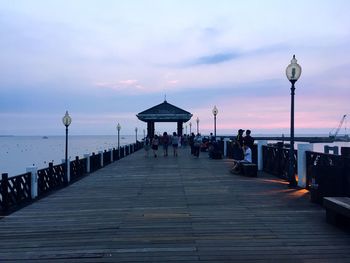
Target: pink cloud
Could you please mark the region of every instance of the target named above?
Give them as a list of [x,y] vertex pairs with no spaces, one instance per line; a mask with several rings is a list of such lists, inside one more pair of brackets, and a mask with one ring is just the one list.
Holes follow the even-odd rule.
[[134,80],[130,79],[132,80],[121,80],[117,83],[124,85],[134,85],[138,83],[138,80]]

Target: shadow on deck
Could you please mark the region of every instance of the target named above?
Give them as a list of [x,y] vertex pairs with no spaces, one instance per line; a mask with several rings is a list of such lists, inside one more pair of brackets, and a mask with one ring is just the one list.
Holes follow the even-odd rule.
[[190,156],[188,148],[179,152],[179,157],[145,157],[142,150],[108,166],[61,190],[14,213],[0,221],[0,262],[164,262],[168,261],[175,262],[350,262],[350,234],[326,223],[324,210],[320,206],[310,203],[307,191],[288,189],[286,182],[261,172],[256,179],[229,174],[230,160],[210,160],[204,152],[199,159]]

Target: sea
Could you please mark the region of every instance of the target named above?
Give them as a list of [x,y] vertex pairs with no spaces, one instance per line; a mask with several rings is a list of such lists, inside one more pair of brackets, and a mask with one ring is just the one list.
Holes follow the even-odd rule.
[[[53,162],[54,164],[61,164],[63,159],[65,158],[65,136],[2,136],[0,139],[0,173],[8,173],[9,177],[25,173],[27,167],[36,166],[40,169],[48,167],[49,162]],[[86,154],[96,153],[118,147],[118,140],[117,136],[78,136],[70,135],[68,143],[68,156],[73,160],[78,155],[80,159]],[[120,146],[127,145],[135,142],[136,140],[135,135],[120,136]]]
[[[63,159],[65,158],[65,136],[50,136],[46,137],[38,136],[0,136],[0,174],[4,173],[8,173],[9,177],[25,173],[27,167],[37,166],[39,169],[48,167],[48,163],[61,164]],[[97,153],[101,151],[117,148],[118,143],[117,136],[108,135],[106,136],[99,135],[93,136],[78,136],[70,135],[69,139],[68,156],[73,160],[77,155],[80,159],[86,154]],[[312,149],[316,152],[324,152],[324,146],[326,145],[339,147],[339,153],[341,147],[350,147],[350,142],[336,142],[332,143],[315,143]],[[120,146],[127,145],[135,142],[135,135],[120,136]],[[296,142],[297,146],[300,142]]]

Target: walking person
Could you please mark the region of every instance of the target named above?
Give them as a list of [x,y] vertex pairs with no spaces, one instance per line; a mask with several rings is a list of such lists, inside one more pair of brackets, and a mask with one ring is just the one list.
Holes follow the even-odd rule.
[[173,151],[173,155],[177,157],[178,156],[178,152],[179,138],[176,133],[177,132],[173,132],[173,135],[171,139],[172,141]]
[[170,139],[168,134],[166,133],[168,132],[164,132],[163,135],[162,141],[163,147],[164,157],[167,157],[168,155],[168,149],[169,141]]
[[194,140],[195,136],[194,133],[190,133],[192,134],[188,137],[190,138],[188,139],[191,150],[191,154],[194,155]]
[[157,135],[154,135],[153,139],[152,140],[152,148],[155,159],[157,156],[158,151],[159,139]]
[[150,143],[151,144],[149,137],[147,136],[145,139],[145,143],[144,147],[145,153],[145,157],[149,157],[149,151],[151,147]]
[[202,138],[199,132],[194,139],[194,156],[198,157],[197,158],[199,157],[200,149],[202,142]]

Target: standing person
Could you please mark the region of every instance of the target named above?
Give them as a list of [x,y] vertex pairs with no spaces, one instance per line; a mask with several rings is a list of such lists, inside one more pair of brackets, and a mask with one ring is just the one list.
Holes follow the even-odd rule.
[[145,139],[145,143],[144,147],[145,151],[145,157],[149,157],[149,151],[151,147],[150,143],[151,144],[149,137],[147,136]]
[[254,144],[254,139],[251,135],[251,131],[250,130],[246,130],[246,135],[243,139],[243,144],[247,145],[250,149],[252,149]]
[[173,150],[173,154],[174,156],[178,156],[178,150],[179,138],[176,133],[177,132],[173,132],[172,141]]
[[244,159],[242,147],[243,145],[243,136],[244,130],[239,128],[238,133],[235,139],[235,141],[233,147],[233,159],[237,160],[241,160]]
[[190,133],[192,134],[189,136],[189,143],[191,150],[191,154],[194,155],[194,140],[195,136],[194,133]]
[[202,142],[202,138],[199,132],[194,139],[194,144],[193,149],[194,147],[194,156],[198,157],[197,158],[199,157],[200,149]]
[[163,141],[162,139],[163,145],[164,157],[167,157],[168,155],[168,148],[169,142],[170,138],[169,140],[169,136],[166,131],[165,133],[164,131],[163,136]]
[[157,135],[154,135],[153,139],[152,140],[152,148],[155,159],[157,156],[159,141],[159,139]]

